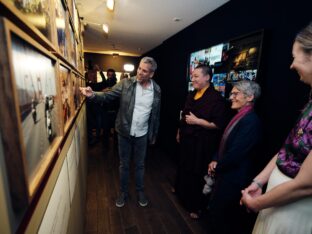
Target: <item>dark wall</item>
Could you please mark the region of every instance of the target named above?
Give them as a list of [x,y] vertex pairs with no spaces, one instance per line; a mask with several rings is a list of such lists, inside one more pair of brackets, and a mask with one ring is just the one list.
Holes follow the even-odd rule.
[[135,66],[134,75],[136,72],[137,66],[139,62],[139,57],[124,56],[120,56],[114,57],[111,55],[102,54],[90,53],[84,53],[85,62],[85,66],[88,66],[89,61],[90,62],[94,65],[94,64],[98,64],[100,68],[104,70],[105,71],[109,68],[113,69],[117,72],[124,72],[123,66],[127,63],[133,64]]
[[298,1],[294,2],[263,0],[233,0],[167,40],[161,45],[146,54],[152,56],[157,60],[159,67],[155,79],[160,85],[162,89],[162,110],[160,134],[159,138],[161,145],[170,152],[174,152],[175,140],[179,110],[183,107],[187,91],[187,84],[186,77],[188,58],[191,52],[212,46],[221,42],[262,29],[265,29],[263,52],[261,62],[259,82],[262,88],[262,96],[257,105],[257,110],[263,122],[264,136],[264,150],[263,158],[268,159],[280,148],[304,104],[308,101],[309,88],[300,82],[297,73],[289,69],[292,59],[291,53],[293,40],[297,32],[311,21],[311,1]]

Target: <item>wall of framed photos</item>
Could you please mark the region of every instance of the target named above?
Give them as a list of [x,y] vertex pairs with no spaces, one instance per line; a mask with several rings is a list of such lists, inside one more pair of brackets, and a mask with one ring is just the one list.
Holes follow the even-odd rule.
[[86,165],[85,159],[86,151],[86,117],[84,99],[79,92],[79,86],[85,86],[82,30],[83,30],[75,0],[33,0],[29,1],[9,0],[0,0],[0,87],[2,91],[0,95],[0,158],[1,162],[0,171],[0,201],[1,207],[0,216],[4,218],[0,222],[0,233],[24,232],[29,233],[43,233],[52,232],[63,233],[76,228],[77,224],[83,225],[83,217],[72,218],[72,213],[84,208]]

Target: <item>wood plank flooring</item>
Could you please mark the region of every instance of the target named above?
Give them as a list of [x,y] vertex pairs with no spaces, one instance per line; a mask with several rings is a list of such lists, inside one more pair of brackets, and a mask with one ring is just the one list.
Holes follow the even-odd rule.
[[175,168],[174,164],[160,149],[154,148],[149,149],[148,155],[146,160],[145,181],[145,192],[150,202],[147,207],[140,207],[137,202],[134,180],[133,163],[131,166],[130,189],[130,198],[127,202],[124,207],[118,209],[115,205],[115,200],[118,193],[119,183],[118,166],[119,162],[117,150],[112,146],[112,138],[109,150],[105,149],[101,143],[89,148],[88,153],[87,201],[86,203],[85,226],[84,233],[91,234],[101,233],[116,234],[147,234],[151,233],[160,234],[183,234],[194,233],[198,234],[205,233],[204,224],[204,218],[197,220],[190,219],[188,214],[179,204],[174,194],[170,193],[170,184],[174,180]]

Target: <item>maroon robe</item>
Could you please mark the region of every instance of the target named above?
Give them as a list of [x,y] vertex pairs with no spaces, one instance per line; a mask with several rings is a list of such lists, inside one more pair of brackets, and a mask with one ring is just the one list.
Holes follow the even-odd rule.
[[[196,100],[194,98],[196,91],[191,92],[187,98],[185,106],[183,110],[181,123],[180,126],[180,142],[181,150],[180,159],[176,184],[176,192],[182,203],[189,212],[197,212],[203,208],[204,204],[204,198],[202,192],[203,187],[205,183],[203,176],[208,172],[208,164],[211,160],[214,153],[217,151],[222,133],[230,118],[229,113],[229,108],[226,103],[225,99],[221,96],[219,92],[215,91],[212,85],[204,92],[202,97]],[[185,121],[185,116],[191,112],[200,119],[204,119],[217,125],[218,129],[209,129],[196,125],[188,125]]]

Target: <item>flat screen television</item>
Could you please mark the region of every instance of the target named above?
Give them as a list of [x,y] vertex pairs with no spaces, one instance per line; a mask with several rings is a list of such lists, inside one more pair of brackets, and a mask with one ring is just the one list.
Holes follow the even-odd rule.
[[213,76],[211,81],[215,89],[221,92],[224,97],[229,93],[233,83],[242,80],[251,80],[256,81],[258,77],[263,38],[263,30],[262,30],[237,38],[191,53],[189,58],[188,77],[188,91],[193,90],[191,79],[192,72],[199,64],[203,64],[211,66],[213,70]]

